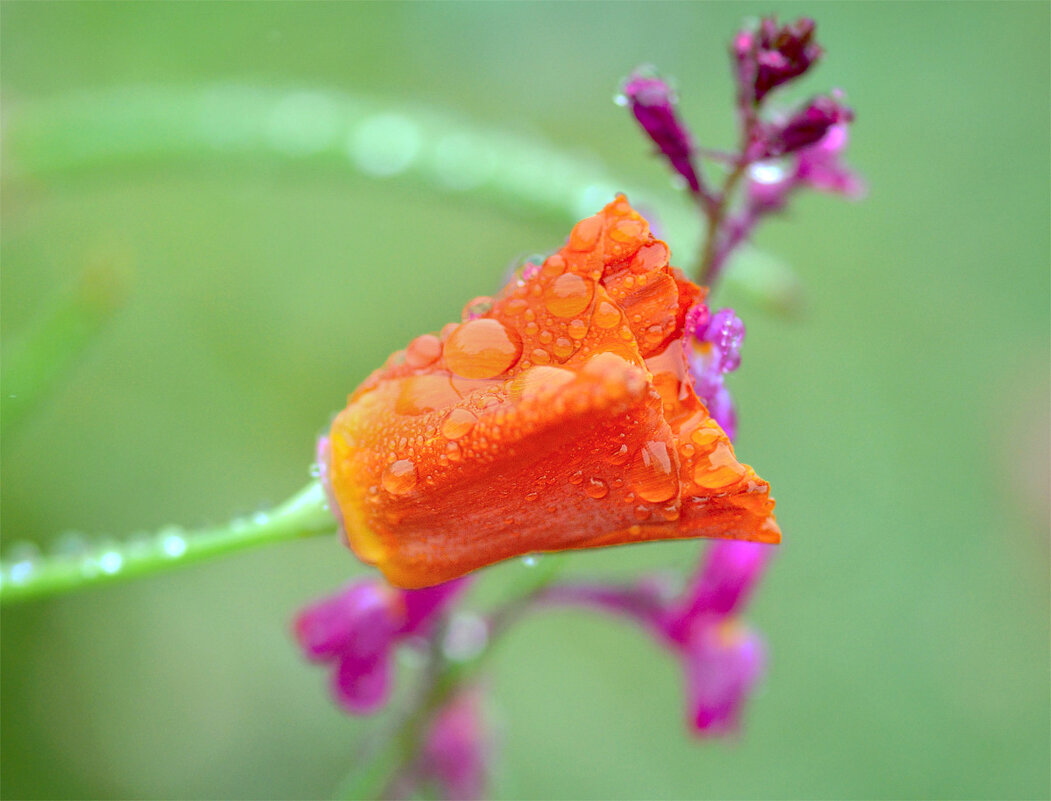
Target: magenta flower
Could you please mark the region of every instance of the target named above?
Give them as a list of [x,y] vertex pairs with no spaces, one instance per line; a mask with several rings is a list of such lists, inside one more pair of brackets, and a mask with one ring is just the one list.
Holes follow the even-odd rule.
[[821,96],[814,99],[783,122],[760,124],[754,140],[748,147],[748,161],[754,161],[779,156],[798,151],[820,142],[833,126],[849,123],[854,119],[853,111],[840,103],[836,96]]
[[849,140],[848,124],[841,122],[830,127],[819,142],[793,153],[788,168],[758,164],[752,168],[747,185],[747,196],[751,222],[746,227],[750,230],[758,216],[783,209],[791,192],[801,188],[808,188],[856,199],[864,195],[865,187],[858,175],[843,163],[842,158]]
[[675,106],[676,99],[669,85],[661,78],[647,76],[636,70],[624,85],[623,94],[633,114],[646,133],[668,160],[674,170],[685,179],[692,193],[702,194],[701,178],[693,162],[693,144],[690,134],[679,118]]
[[429,730],[416,767],[415,778],[420,783],[434,782],[442,791],[440,797],[468,801],[483,798],[488,777],[489,745],[486,736],[481,692],[477,687],[459,693],[439,711]]
[[716,420],[731,439],[735,436],[736,416],[730,395],[724,384],[724,375],[737,369],[741,359],[740,352],[745,333],[744,324],[732,309],[726,308],[711,315],[706,305],[699,304],[687,314],[687,329],[691,337],[692,347],[688,352],[688,362],[695,392],[705,404],[710,415]]
[[741,30],[732,42],[732,51],[736,64],[739,87],[743,97],[749,98],[754,105],[760,103],[768,92],[794,79],[808,71],[821,55],[822,50],[813,39],[816,23],[811,19],[803,18],[784,26],[779,26],[775,17],[762,18],[756,30]]
[[722,735],[736,730],[744,703],[761,675],[763,663],[763,648],[758,636],[741,626],[737,619],[762,574],[771,552],[768,546],[749,542],[719,541],[709,548],[697,578],[680,597],[668,599],[665,585],[651,579],[628,587],[585,584],[566,585],[552,588],[544,595],[547,602],[580,604],[633,620],[641,625],[680,658],[684,668],[689,723],[698,735]]
[[466,584],[465,578],[419,590],[402,590],[393,588],[382,581],[370,579],[352,584],[335,595],[312,604],[301,611],[293,624],[296,638],[308,659],[316,662],[333,663],[332,692],[339,705],[353,714],[369,714],[380,708],[389,697],[393,674],[391,659],[396,646],[411,636],[425,636]]
[[761,639],[754,633],[733,620],[706,622],[696,628],[685,649],[684,658],[688,712],[694,733],[700,736],[720,736],[735,733],[739,728],[744,703],[762,674],[764,657],[764,651]]

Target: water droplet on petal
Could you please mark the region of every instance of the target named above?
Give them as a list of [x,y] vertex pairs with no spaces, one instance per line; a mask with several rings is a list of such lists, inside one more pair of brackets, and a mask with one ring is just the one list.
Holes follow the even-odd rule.
[[425,367],[435,362],[441,354],[442,345],[438,337],[432,334],[424,334],[411,341],[405,350],[405,363],[409,366],[416,369]]
[[461,316],[462,321],[466,322],[481,317],[492,309],[494,303],[492,298],[488,296],[479,296],[471,300],[464,306]]
[[477,417],[467,409],[457,408],[452,410],[441,424],[441,433],[450,440],[457,440],[469,433],[476,423]]
[[574,273],[565,273],[556,278],[546,289],[544,295],[545,306],[554,315],[565,318],[572,317],[581,313],[589,306],[594,289],[592,282]]
[[538,562],[538,556],[530,554],[522,557],[521,561],[523,565],[528,568],[532,568],[536,566]]
[[588,327],[582,320],[577,319],[570,322],[567,327],[567,332],[571,338],[578,340],[582,339],[587,335]]
[[559,337],[555,342],[553,346],[553,351],[555,356],[560,359],[567,359],[573,352],[573,342],[569,339],[565,337]]
[[653,503],[668,501],[678,493],[678,479],[675,473],[676,465],[665,443],[658,441],[650,441],[643,446],[631,468],[629,477],[636,494],[643,500]]
[[416,467],[411,460],[399,459],[391,464],[384,470],[381,480],[384,489],[392,495],[402,495],[411,491],[416,485],[418,478]]
[[693,470],[693,480],[698,486],[708,489],[719,489],[734,483],[744,476],[746,472],[744,466],[738,463],[728,443],[719,443],[706,458],[699,459]]
[[507,371],[518,361],[522,346],[518,335],[497,320],[486,318],[481,318],[462,323],[449,336],[444,348],[444,359],[448,368],[458,376],[475,379],[493,378]]
[[595,499],[605,498],[609,491],[608,485],[602,479],[591,477],[585,484],[584,490],[588,496]]
[[569,237],[568,243],[570,248],[577,251],[587,251],[594,247],[602,230],[602,219],[597,215],[582,220],[575,225]]
[[616,306],[608,301],[601,301],[595,310],[593,317],[594,322],[599,328],[608,329],[617,325],[621,318],[620,313]]

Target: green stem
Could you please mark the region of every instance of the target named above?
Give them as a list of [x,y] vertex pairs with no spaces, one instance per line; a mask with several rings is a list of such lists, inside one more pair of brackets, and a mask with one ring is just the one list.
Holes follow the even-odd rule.
[[41,311],[25,332],[4,344],[1,359],[3,392],[0,407],[0,436],[7,437],[39,404],[46,395],[68,371],[119,307],[127,293],[128,280],[126,271],[116,264],[102,263],[85,270],[72,287],[58,294],[48,307]]
[[315,481],[284,503],[269,511],[234,520],[224,526],[191,532],[175,527],[165,528],[143,540],[134,540],[80,555],[55,555],[15,562],[0,562],[0,604],[46,598],[87,588],[155,574],[237,552],[307,537],[332,533],[337,528],[320,483]]
[[375,753],[369,755],[364,769],[354,771],[341,785],[335,797],[342,799],[386,798],[397,779],[415,760],[434,717],[450,698],[474,680],[492,657],[497,645],[508,631],[531,607],[536,599],[558,578],[566,563],[567,555],[562,553],[541,556],[537,565],[517,584],[510,600],[502,605],[490,616],[488,641],[483,651],[470,660],[462,662],[447,659],[440,646],[445,634],[445,626],[437,628],[430,644],[428,665],[420,695],[408,714]]

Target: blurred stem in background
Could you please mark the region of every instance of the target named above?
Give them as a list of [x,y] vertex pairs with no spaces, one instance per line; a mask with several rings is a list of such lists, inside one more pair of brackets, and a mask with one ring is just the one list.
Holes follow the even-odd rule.
[[116,258],[110,258],[86,268],[74,285],[61,292],[21,335],[4,344],[1,357],[0,378],[3,388],[0,406],[0,437],[7,438],[68,372],[106,324],[120,308],[128,293],[130,270]]

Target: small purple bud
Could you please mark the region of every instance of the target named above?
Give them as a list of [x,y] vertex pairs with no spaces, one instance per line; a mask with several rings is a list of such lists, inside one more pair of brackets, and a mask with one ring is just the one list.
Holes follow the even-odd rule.
[[692,160],[693,146],[689,132],[678,118],[675,107],[676,100],[670,86],[663,79],[647,76],[636,70],[622,88],[624,96],[638,122],[668,160],[674,170],[685,179],[691,191],[696,194],[701,192],[701,182]]
[[694,629],[684,656],[688,702],[691,722],[695,733],[701,736],[716,736],[734,733],[738,730],[744,702],[761,675],[764,658],[762,643],[758,636],[733,620],[709,622]]
[[747,602],[772,553],[772,548],[763,544],[743,541],[723,540],[712,544],[707,550],[702,569],[695,584],[687,594],[683,610],[684,616],[708,615],[726,616],[740,611]]
[[737,421],[735,408],[729,391],[723,384],[712,395],[703,399],[710,415],[719,425],[731,441],[735,440]]
[[712,317],[705,334],[704,339],[712,343],[718,353],[717,368],[723,373],[735,371],[739,366],[741,359],[741,348],[745,334],[745,326],[732,308],[724,308],[715,313]]
[[685,318],[685,332],[687,336],[699,340],[703,338],[708,326],[710,319],[710,310],[706,303],[701,302],[696,304],[689,309]]
[[469,801],[484,797],[488,774],[489,745],[486,740],[480,690],[473,688],[457,695],[439,711],[429,731],[421,753],[418,769],[421,778],[434,781],[444,790],[442,797]]
[[841,161],[849,140],[848,126],[845,122],[831,126],[823,139],[815,145],[799,152],[796,170],[796,180],[820,191],[840,194],[853,199],[859,198],[865,194],[865,186],[861,179]]
[[804,17],[780,28],[775,17],[768,17],[761,20],[756,31],[740,31],[733,41],[732,50],[737,66],[738,81],[746,96],[750,96],[755,104],[761,102],[767,93],[777,87],[794,79],[808,71],[821,55],[823,50],[813,40],[815,25],[813,20]]
[[834,97],[822,96],[813,100],[805,107],[793,115],[784,124],[768,124],[761,127],[756,141],[749,146],[749,157],[754,160],[779,156],[798,151],[820,142],[834,126],[850,122],[854,119],[852,110],[842,105]]

